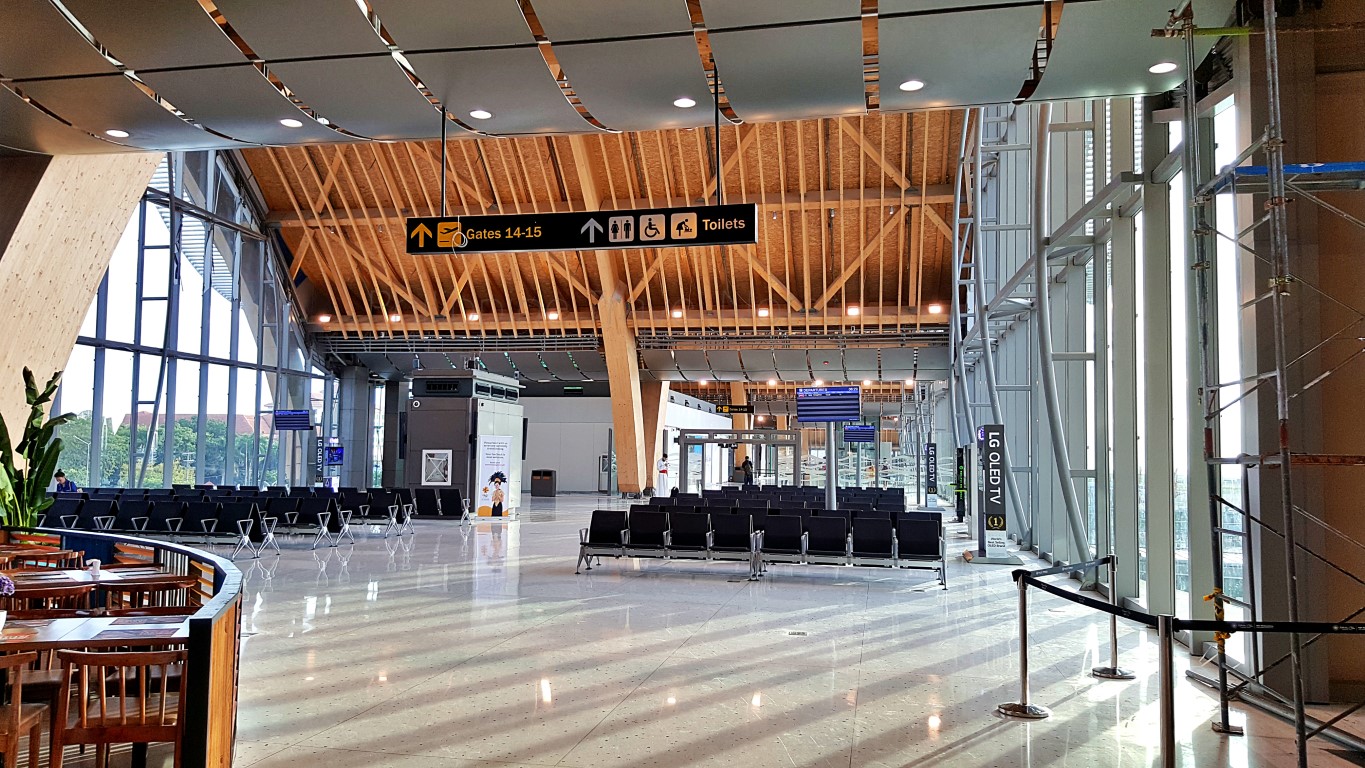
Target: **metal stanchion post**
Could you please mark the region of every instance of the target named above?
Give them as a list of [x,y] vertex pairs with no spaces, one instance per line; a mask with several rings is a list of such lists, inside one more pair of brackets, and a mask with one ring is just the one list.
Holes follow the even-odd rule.
[[1175,731],[1174,690],[1173,625],[1174,617],[1169,615],[1158,615],[1159,657],[1159,681],[1160,691],[1159,706],[1160,728],[1160,763],[1163,768],[1174,768],[1177,764]]
[[[1092,675],[1098,678],[1113,680],[1130,680],[1136,678],[1134,673],[1119,666],[1118,653],[1117,618],[1116,614],[1110,614],[1109,626],[1110,638],[1110,666],[1097,666],[1092,669]],[[1119,606],[1116,584],[1117,556],[1110,554],[1108,560],[1110,603],[1115,607]]]
[[1019,593],[1019,611],[1020,645],[1019,657],[1020,671],[1020,698],[1018,702],[1003,703],[997,706],[997,712],[1006,717],[1032,720],[1043,719],[1050,716],[1051,712],[1048,708],[1030,703],[1030,694],[1027,625],[1027,583],[1025,578],[1021,577],[1017,579]]

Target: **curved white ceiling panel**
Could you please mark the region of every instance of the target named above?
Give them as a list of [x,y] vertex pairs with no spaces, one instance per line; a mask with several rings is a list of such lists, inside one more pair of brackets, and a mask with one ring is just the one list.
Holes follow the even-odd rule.
[[664,381],[680,381],[685,380],[683,376],[679,371],[671,351],[646,349],[639,352],[647,369],[653,374],[656,379]]
[[[419,77],[448,110],[476,129],[497,135],[545,133],[585,132],[593,129],[566,100],[550,73],[539,51],[533,47],[440,53],[414,54],[407,57]],[[485,110],[493,114],[491,118],[480,120],[471,118],[471,110]]]
[[626,37],[667,33],[691,33],[691,20],[684,2],[661,2],[657,0],[601,0],[587,4],[580,0],[534,0],[535,14],[549,40],[554,44],[575,40],[589,40],[607,37]]
[[792,382],[807,382],[812,379],[806,350],[790,350],[780,349],[773,352],[774,357],[779,376],[783,381]]
[[134,2],[110,2],[106,0],[64,0],[63,4],[91,33],[95,39],[128,67],[135,70],[161,68],[246,63],[245,57],[199,4],[182,0],[138,0]]
[[[702,7],[721,83],[737,116],[747,121],[771,121],[863,113],[866,105],[863,82],[860,4],[855,0],[702,0]],[[771,26],[798,22],[796,26]]]
[[[659,38],[598,43],[554,45],[555,54],[569,76],[575,92],[592,115],[609,128],[630,131],[695,127],[713,124],[714,117],[710,92],[694,41],[690,36],[683,38]],[[685,96],[696,104],[686,109],[675,107],[674,101]]]
[[19,96],[4,88],[0,88],[0,145],[28,151],[50,154],[115,152],[125,149],[121,146],[94,138],[84,132],[66,125],[24,102]]
[[751,380],[756,381],[766,381],[778,378],[773,352],[769,350],[740,350],[740,355],[743,367]]
[[387,53],[388,49],[355,2],[347,0],[277,0],[273,2],[258,0],[216,0],[216,4],[226,21],[258,56],[268,60],[316,57],[342,54]]
[[856,20],[861,14],[860,0],[700,0],[707,27],[713,31],[731,27],[761,26],[781,23],[806,22],[834,19]]
[[168,150],[220,147],[241,147],[239,143],[228,140],[191,126],[156,103],[121,74],[104,76],[27,82],[21,87],[34,99],[73,124],[91,133],[101,134],[110,129],[127,130],[130,134],[129,138],[118,139],[118,143],[145,149]]
[[451,4],[443,4],[435,10],[431,0],[369,0],[371,7],[400,48],[405,51],[518,45],[523,44],[534,45],[534,39],[522,15],[517,0],[481,0],[459,3],[458,12],[452,12]]
[[393,59],[387,56],[283,63],[273,65],[271,69],[307,105],[340,127],[363,136],[383,140],[399,140],[440,136],[441,113],[421,95]]
[[116,72],[116,68],[106,60],[46,0],[6,0],[0,8],[0,75],[13,79],[52,77],[81,74],[100,74]]
[[[142,79],[165,98],[202,124],[240,140],[259,144],[280,145],[335,141],[341,138],[336,132],[318,124],[302,113],[278,91],[250,63],[231,67],[141,73]],[[304,123],[300,128],[286,128],[278,120],[292,117]]]
[[[1010,102],[1030,75],[1030,66],[1042,16],[1043,2],[1027,5],[948,13],[931,13],[882,19],[879,23],[880,108],[898,110]],[[990,45],[963,44],[984,30],[990,30]],[[925,83],[920,91],[902,91],[898,85],[913,79]]]
[[[1053,49],[1041,82],[1031,100],[1044,100],[1164,92],[1178,85],[1184,78],[1184,66],[1165,74],[1151,74],[1147,68],[1164,60],[1183,64],[1184,50],[1181,40],[1150,37],[1150,30],[1164,27],[1169,17],[1170,0],[1095,0],[1091,2],[1069,3],[1064,8]],[[1231,15],[1235,0],[1196,0],[1194,4],[1196,17],[1202,26],[1222,26]],[[1216,41],[1213,37],[1197,37],[1196,58],[1201,61]]]

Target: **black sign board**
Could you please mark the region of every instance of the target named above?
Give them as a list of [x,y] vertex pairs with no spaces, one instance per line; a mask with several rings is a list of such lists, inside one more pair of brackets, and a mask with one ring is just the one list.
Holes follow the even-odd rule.
[[757,242],[757,213],[755,203],[708,206],[604,211],[407,218],[405,230],[407,253],[422,255],[468,253],[613,249],[752,244]]
[[859,386],[834,386],[832,387],[805,387],[797,389],[797,421],[802,422],[855,422],[861,420],[861,400]]
[[956,507],[956,517],[959,522],[965,519],[966,511],[967,495],[969,491],[970,475],[967,466],[967,448],[957,448],[956,477],[955,487]]
[[1007,555],[1006,549],[1007,543],[1005,497],[1004,426],[999,424],[982,426],[983,475],[982,484],[983,498],[982,517],[984,538],[981,544],[987,557],[1003,557]]
[[320,482],[324,476],[324,457],[325,447],[324,438],[316,437],[315,472],[316,482]]
[[755,407],[752,405],[722,404],[717,406],[717,413],[723,415],[747,414],[751,414],[755,413]]
[[306,431],[312,429],[311,418],[311,412],[307,410],[275,410],[273,414],[273,423],[275,431]]
[[926,494],[935,495],[938,493],[938,479],[937,452],[936,443],[930,442],[925,444],[925,462]]

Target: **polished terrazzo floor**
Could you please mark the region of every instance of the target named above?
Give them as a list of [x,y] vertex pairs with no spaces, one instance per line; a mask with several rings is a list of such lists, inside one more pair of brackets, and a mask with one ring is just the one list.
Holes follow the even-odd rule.
[[[236,766],[447,766],[454,768],[669,766],[1147,766],[1156,764],[1156,668],[1153,638],[1145,631],[1122,629],[1123,663],[1140,673],[1133,682],[1100,682],[1087,673],[1108,657],[1106,623],[1074,604],[1035,592],[1031,642],[1034,700],[1053,709],[1053,718],[1035,723],[1006,722],[992,714],[995,704],[1018,698],[1016,594],[1006,567],[950,563],[948,592],[937,588],[931,572],[776,565],[761,582],[744,581],[744,564],[610,560],[589,573],[574,575],[577,532],[602,497],[534,499],[516,522],[418,521],[415,534],[398,539],[362,531],[355,545],[309,551],[305,542],[285,542],[283,557],[240,562],[247,580]],[[1179,686],[1178,716],[1182,766],[1292,765],[1292,730],[1272,717],[1237,711],[1251,736],[1226,740],[1208,729],[1217,701],[1183,679]],[[1313,746],[1313,766],[1359,765],[1326,743]]]

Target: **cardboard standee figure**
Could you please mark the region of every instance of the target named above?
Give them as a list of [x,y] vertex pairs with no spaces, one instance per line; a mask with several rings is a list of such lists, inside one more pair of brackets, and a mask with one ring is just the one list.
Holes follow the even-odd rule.
[[[492,488],[492,492],[490,496],[491,510],[491,516],[503,516],[504,504],[505,494],[504,496],[503,486],[507,481],[506,475],[503,472],[499,471],[493,474],[489,479],[488,483]],[[483,488],[484,492],[488,492],[488,488]]]

